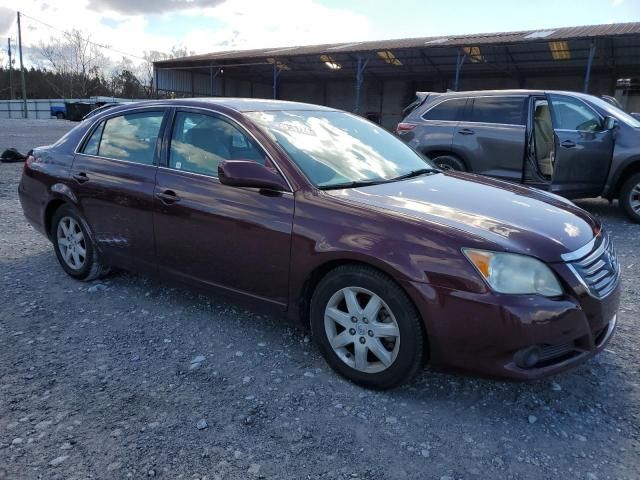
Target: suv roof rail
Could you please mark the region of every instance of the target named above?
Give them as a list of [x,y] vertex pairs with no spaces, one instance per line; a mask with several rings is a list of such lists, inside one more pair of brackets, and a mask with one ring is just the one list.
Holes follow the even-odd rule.
[[402,110],[402,113],[404,117],[408,116],[410,113],[425,102],[429,95],[433,94],[435,92],[420,92],[416,92],[416,97],[414,101],[413,101]]

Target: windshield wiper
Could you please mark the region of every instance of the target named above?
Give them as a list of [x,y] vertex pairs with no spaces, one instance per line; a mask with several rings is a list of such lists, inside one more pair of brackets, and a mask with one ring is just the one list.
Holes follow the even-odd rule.
[[319,189],[323,190],[352,188],[375,185],[393,182],[405,179],[416,177],[422,175],[439,173],[442,171],[434,168],[433,168],[421,168],[423,169],[418,169],[394,178],[387,179],[369,180],[354,181],[332,184],[318,186]]
[[442,171],[434,168],[420,168],[422,169],[413,170],[407,173],[394,178],[387,180],[390,181],[395,181],[402,180],[419,176],[427,174],[432,174],[439,173]]
[[323,185],[318,186],[319,189],[324,190],[352,188],[375,185],[387,182],[389,180],[380,179],[382,180],[371,180],[353,181],[333,184]]

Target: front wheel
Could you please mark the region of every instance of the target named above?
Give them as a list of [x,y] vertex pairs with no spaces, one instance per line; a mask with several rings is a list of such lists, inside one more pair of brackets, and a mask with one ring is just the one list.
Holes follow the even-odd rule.
[[432,159],[432,162],[436,164],[440,168],[443,170],[450,170],[466,172],[467,170],[466,166],[462,160],[452,155],[441,155]]
[[343,266],[335,269],[322,279],[315,291],[311,303],[311,326],[313,336],[322,354],[331,367],[340,374],[353,382],[369,388],[385,389],[394,387],[412,379],[422,366],[425,353],[421,320],[413,305],[403,290],[383,273],[365,266]]
[[64,205],[55,212],[52,223],[52,239],[57,259],[67,274],[76,279],[84,281],[91,281],[108,273],[109,267],[101,261],[99,253],[95,246],[87,224],[78,212],[68,205]]
[[629,178],[623,185],[620,191],[619,200],[620,205],[628,216],[634,221],[640,223],[640,173],[636,173]]

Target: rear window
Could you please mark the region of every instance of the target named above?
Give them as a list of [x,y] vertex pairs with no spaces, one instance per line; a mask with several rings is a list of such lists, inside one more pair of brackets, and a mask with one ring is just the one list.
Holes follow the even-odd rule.
[[156,144],[164,114],[162,111],[150,111],[152,112],[131,113],[113,117],[101,122],[86,142],[82,152],[86,154],[150,165],[153,161]]
[[466,102],[466,98],[455,99],[445,100],[429,110],[421,117],[426,120],[455,121],[459,119]]
[[474,122],[485,123],[524,125],[523,112],[525,97],[479,97],[473,99],[473,103],[465,120]]

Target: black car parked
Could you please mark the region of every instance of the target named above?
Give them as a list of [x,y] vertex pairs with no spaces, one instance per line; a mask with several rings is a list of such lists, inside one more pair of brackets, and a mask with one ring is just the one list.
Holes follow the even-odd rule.
[[518,90],[436,93],[418,92],[416,100],[405,109],[406,118],[397,126],[397,134],[407,143],[430,158],[442,168],[472,172],[530,185],[570,198],[604,197],[610,200],[617,198],[626,212],[633,220],[640,222],[640,121],[605,100],[589,95],[572,92]]

